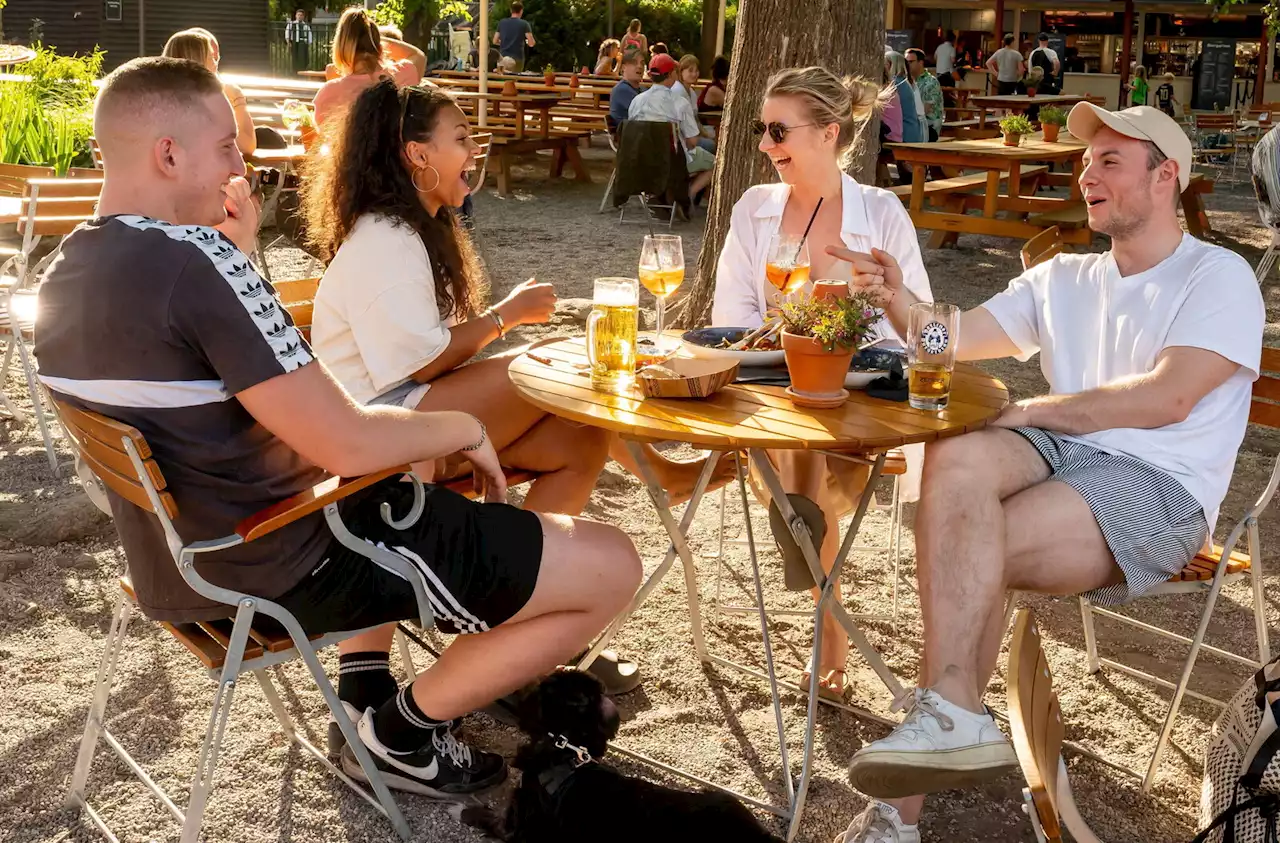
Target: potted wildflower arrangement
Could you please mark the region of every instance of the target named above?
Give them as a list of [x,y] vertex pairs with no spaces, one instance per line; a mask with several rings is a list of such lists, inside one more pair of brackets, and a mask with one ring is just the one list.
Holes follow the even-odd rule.
[[1023,136],[1034,133],[1034,127],[1028,118],[1022,115],[1010,115],[1000,120],[1000,127],[1004,137],[1004,145],[1011,146],[1021,146]]
[[1047,106],[1040,109],[1039,118],[1045,141],[1050,143],[1057,142],[1062,127],[1066,125],[1068,114],[1063,109],[1052,106]]
[[1037,66],[1031,68],[1027,73],[1025,77],[1024,82],[1028,95],[1033,97],[1037,95],[1038,89],[1043,82],[1044,74],[1043,68]]
[[870,294],[859,292],[842,297],[808,298],[785,304],[782,310],[783,327],[782,345],[792,384],[785,392],[797,407],[837,407],[847,399],[848,393],[842,385],[857,349],[883,314]]

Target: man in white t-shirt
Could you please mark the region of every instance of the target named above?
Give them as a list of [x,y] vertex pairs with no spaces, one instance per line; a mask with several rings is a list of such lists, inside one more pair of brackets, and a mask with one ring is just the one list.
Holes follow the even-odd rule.
[[679,65],[668,53],[654,54],[649,65],[649,75],[652,85],[632,99],[628,112],[628,120],[667,121],[676,125],[685,145],[686,163],[691,177],[688,189],[690,196],[694,196],[710,184],[715,162],[714,154],[698,145],[701,129],[692,105],[687,97],[672,90],[678,78]]
[[935,64],[935,74],[943,88],[955,87],[954,73],[956,52],[954,44],[954,34],[949,30],[944,33],[944,40],[935,50],[934,56]]
[[[1004,631],[1004,600],[1009,590],[1065,595],[1084,593],[1095,603],[1118,603],[1140,596],[1185,567],[1208,539],[1227,489],[1248,418],[1252,383],[1259,374],[1265,308],[1251,269],[1238,255],[1183,233],[1175,207],[1189,179],[1193,148],[1180,126],[1157,109],[1143,106],[1112,113],[1082,102],[1069,114],[1068,131],[1089,143],[1080,180],[1090,227],[1112,239],[1109,253],[1060,255],[1023,273],[983,306],[962,314],[957,340],[962,361],[1039,355],[1050,394],[1012,403],[989,428],[928,445],[917,520],[918,571],[925,636],[922,674],[901,726],[855,754],[849,771],[853,786],[876,799],[845,835],[846,843],[916,843],[924,797],[916,794],[967,786],[1017,768],[1014,751],[982,704],[982,693],[995,667]],[[902,332],[913,297],[894,258],[881,252],[864,255],[832,251],[853,262],[856,284],[881,288],[892,323]]]
[[1043,79],[1039,87],[1040,93],[1051,94],[1057,93],[1060,89],[1062,80],[1060,59],[1055,50],[1049,47],[1049,35],[1042,31],[1038,37],[1038,46],[1029,54],[1026,62],[1028,69],[1039,67],[1043,70]]

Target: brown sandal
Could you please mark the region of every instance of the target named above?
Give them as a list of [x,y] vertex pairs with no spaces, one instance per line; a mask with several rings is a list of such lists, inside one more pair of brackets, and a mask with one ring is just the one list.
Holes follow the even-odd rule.
[[[824,675],[819,677],[818,687],[819,697],[830,701],[845,703],[851,697],[852,686],[848,679],[847,672],[844,668],[836,668],[829,671]],[[807,668],[802,673],[800,685],[804,694],[808,694],[812,675]],[[833,679],[833,674],[839,674],[839,680]]]

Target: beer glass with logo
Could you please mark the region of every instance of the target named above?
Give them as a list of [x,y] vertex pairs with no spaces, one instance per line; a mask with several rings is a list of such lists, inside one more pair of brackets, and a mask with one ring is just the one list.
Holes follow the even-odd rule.
[[593,309],[586,323],[587,332],[586,347],[591,369],[592,386],[601,390],[618,393],[623,392],[632,385],[635,375],[638,320],[638,280],[633,278],[608,277],[596,279],[594,283]]
[[908,333],[909,401],[911,407],[923,410],[939,410],[947,408],[958,343],[960,311],[956,305],[921,302],[909,307]]

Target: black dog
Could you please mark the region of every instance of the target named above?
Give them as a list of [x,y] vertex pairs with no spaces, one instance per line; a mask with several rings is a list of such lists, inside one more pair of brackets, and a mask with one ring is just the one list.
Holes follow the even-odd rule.
[[522,780],[503,821],[486,808],[468,807],[458,810],[460,820],[500,840],[521,843],[702,843],[728,839],[737,843],[781,843],[781,839],[767,832],[741,802],[719,791],[688,792],[630,778],[600,763],[610,740],[617,735],[620,719],[616,707],[593,676],[567,669],[550,676],[521,700],[519,726],[531,739],[517,754],[514,765],[522,771]]

